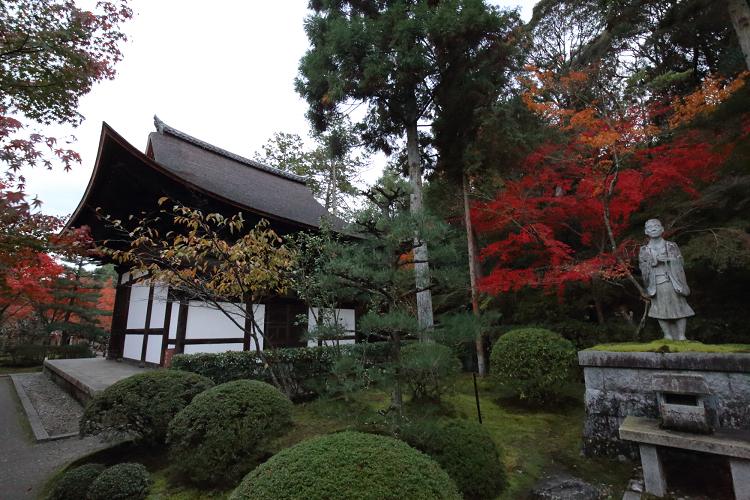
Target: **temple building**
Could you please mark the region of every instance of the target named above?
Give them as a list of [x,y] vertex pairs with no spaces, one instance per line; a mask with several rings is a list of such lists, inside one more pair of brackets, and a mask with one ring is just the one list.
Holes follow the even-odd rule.
[[[156,212],[159,198],[167,197],[207,213],[219,213],[228,217],[241,211],[249,228],[264,218],[270,226],[278,235],[317,230],[320,218],[329,214],[313,196],[304,178],[239,156],[192,137],[165,124],[155,117],[156,132],[149,134],[145,153],[139,151],[105,123],[102,130],[95,167],[82,200],[66,227],[89,226],[91,236],[97,244],[109,240],[108,246],[116,245],[119,236],[113,227],[98,214],[108,214],[111,220],[127,221],[131,215]],[[110,356],[149,365],[162,365],[171,353],[217,352],[256,349],[251,336],[237,326],[221,311],[208,307],[205,303],[176,296],[160,285],[138,283],[128,267],[117,267],[119,277],[114,308],[109,348]],[[255,306],[256,321],[275,347],[297,347],[309,345],[301,339],[305,326],[296,324],[298,314],[313,315],[304,302],[291,296],[268,298]],[[354,342],[355,309],[352,304],[338,311],[339,321],[350,334],[342,342]],[[333,218],[334,230],[343,230],[344,222]],[[248,321],[242,316],[236,316],[239,323]]]

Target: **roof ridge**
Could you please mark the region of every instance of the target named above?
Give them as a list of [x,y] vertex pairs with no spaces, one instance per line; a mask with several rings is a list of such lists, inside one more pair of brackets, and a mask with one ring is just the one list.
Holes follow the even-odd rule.
[[306,184],[306,178],[302,176],[281,170],[241,156],[228,151],[196,138],[178,130],[168,125],[159,119],[157,115],[154,115],[154,124],[159,134],[166,132],[174,136],[207,150],[221,155],[242,163],[278,176]]

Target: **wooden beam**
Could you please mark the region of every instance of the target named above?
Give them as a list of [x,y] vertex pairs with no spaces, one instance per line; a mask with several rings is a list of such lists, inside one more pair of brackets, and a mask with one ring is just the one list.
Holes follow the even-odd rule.
[[147,349],[149,333],[150,333],[150,323],[152,312],[153,307],[154,291],[154,286],[152,283],[149,287],[149,292],[147,306],[143,341],[142,344],[141,357],[139,367],[142,363],[145,367]]
[[178,315],[178,319],[176,331],[175,354],[179,354],[184,353],[184,349],[188,316],[188,308],[189,304],[187,298],[180,298],[180,302]]

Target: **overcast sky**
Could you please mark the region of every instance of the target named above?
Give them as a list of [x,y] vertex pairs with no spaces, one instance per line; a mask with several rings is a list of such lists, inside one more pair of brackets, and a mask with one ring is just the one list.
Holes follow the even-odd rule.
[[[42,212],[52,215],[68,215],[74,211],[82,197],[94,166],[102,122],[106,122],[138,149],[144,150],[148,134],[154,130],[153,118],[155,114],[169,126],[250,159],[275,132],[295,133],[306,138],[310,127],[304,118],[306,104],[295,91],[293,83],[299,60],[309,48],[302,24],[307,14],[307,0],[279,0],[270,2],[229,0],[198,1],[190,0],[130,0],[136,16],[123,27],[130,40],[122,46],[124,60],[118,63],[116,80],[99,84],[81,100],[80,111],[87,120],[76,129],[56,128],[49,132],[57,137],[74,135],[78,141],[72,146],[82,157],[82,164],[75,166],[72,172],[33,170],[24,171],[28,181],[27,192],[38,196],[43,202]],[[524,20],[530,19],[534,0],[489,1],[501,7],[513,8],[520,7]],[[378,177],[378,172],[368,172],[364,176],[370,183]]]

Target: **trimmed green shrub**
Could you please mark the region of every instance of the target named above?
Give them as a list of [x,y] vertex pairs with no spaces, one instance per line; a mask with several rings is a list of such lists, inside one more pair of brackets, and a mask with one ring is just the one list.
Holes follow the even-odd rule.
[[5,350],[6,354],[10,356],[10,365],[19,367],[36,366],[43,364],[45,357],[51,359],[67,359],[86,358],[95,357],[88,343],[78,343],[80,344],[64,345],[20,344],[9,347]]
[[316,437],[281,451],[251,472],[233,492],[228,500],[349,500],[355,498],[359,500],[402,499],[417,500],[460,500],[461,496],[452,480],[433,460],[404,443],[389,437],[348,431],[342,433]]
[[560,386],[574,378],[575,350],[571,342],[548,330],[532,328],[523,328],[506,333],[494,345],[490,358],[492,370],[502,383],[514,389],[522,399],[526,398],[532,402],[539,403],[556,399]]
[[170,422],[167,441],[170,445],[170,457],[173,468],[196,483],[237,482],[255,466],[265,453],[265,447],[270,440],[286,433],[292,424],[291,416],[292,402],[270,384],[252,380],[241,380],[219,385],[200,394]]
[[[270,374],[255,351],[230,351],[221,353],[178,354],[173,357],[168,370],[188,371],[202,375],[212,380],[217,384],[222,384],[230,381],[248,379],[271,383]],[[306,390],[312,391],[317,385],[315,380],[328,375],[339,354],[336,348],[320,346],[305,348],[282,348],[264,353],[269,362],[277,361],[285,364],[288,372],[298,385]],[[339,349],[341,355],[350,355],[362,361],[367,367],[387,361],[389,345],[385,342],[342,345]]]
[[103,464],[86,464],[68,471],[55,485],[49,497],[49,500],[86,500],[88,491],[93,482],[106,468]]
[[493,500],[506,488],[508,479],[501,452],[489,432],[479,424],[471,421],[456,419],[438,423],[407,426],[400,437],[404,441],[434,459],[456,484],[465,500]]
[[142,464],[136,463],[122,463],[113,466],[102,472],[91,484],[88,491],[87,500],[144,500],[150,491],[150,476],[146,469]]
[[213,386],[213,382],[204,377],[192,373],[162,370],[153,370],[132,376],[117,382],[93,398],[86,407],[80,421],[80,435],[108,432],[121,432],[134,434],[148,444],[163,444],[169,423],[175,415],[189,404],[196,395]]
[[409,393],[413,400],[421,401],[430,400],[439,402],[441,396],[446,390],[450,377],[457,375],[461,370],[461,363],[449,347],[433,342],[420,342],[405,346],[401,351],[400,358],[403,376]]

